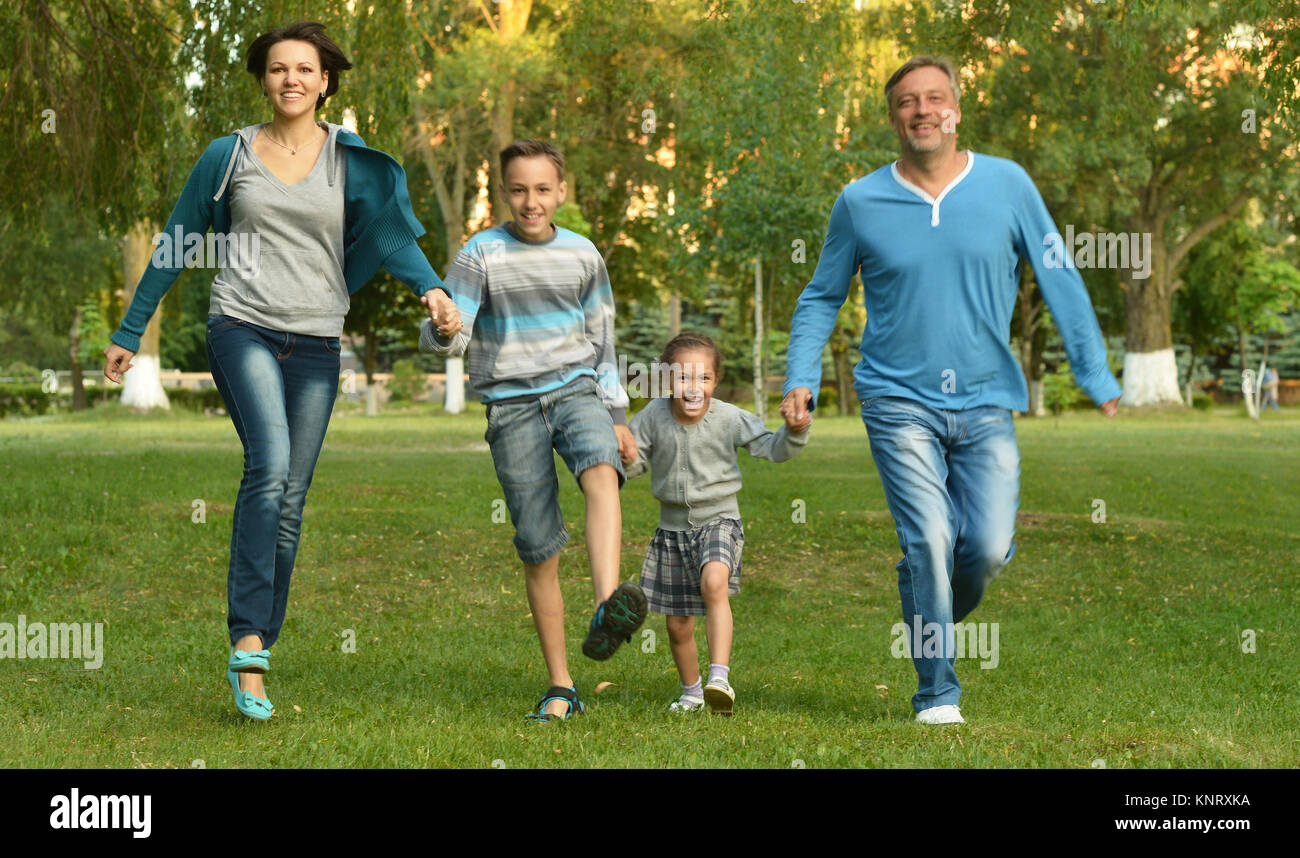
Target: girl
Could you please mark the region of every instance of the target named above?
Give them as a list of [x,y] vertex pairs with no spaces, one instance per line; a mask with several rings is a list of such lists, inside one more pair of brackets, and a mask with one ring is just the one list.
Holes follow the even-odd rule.
[[[653,494],[660,503],[660,521],[644,560],[641,582],[650,610],[665,614],[672,653],[681,679],[682,695],[669,708],[675,712],[699,710],[707,703],[714,714],[731,715],[736,697],[728,679],[733,626],[728,596],[738,594],[744,538],[736,497],[742,483],[736,450],[743,446],[754,456],[779,462],[791,459],[808,440],[808,427],[794,433],[790,420],[776,432],[768,430],[757,416],[712,396],[721,376],[721,354],[711,338],[699,333],[682,333],[665,345],[658,370],[671,372],[672,397],[654,400],[629,423],[636,445],[636,455],[624,460],[629,480],[651,469]],[[694,631],[695,616],[706,616],[706,637],[710,657],[709,680],[702,688]]]
[[[212,282],[206,345],[213,378],[244,447],[244,471],[234,509],[228,576],[228,630],[233,649],[226,670],[239,713],[264,722],[274,713],[261,681],[283,622],[299,538],[303,507],[338,389],[341,334],[350,296],[383,267],[418,294],[445,336],[460,330],[459,316],[445,291],[414,240],[424,231],[411,210],[403,168],[389,156],[367,147],[356,134],[315,119],[315,114],[338,89],[342,72],[353,67],[319,22],[300,22],[262,35],[250,45],[246,66],[267,96],[272,120],[212,141],[193,170],[161,237],[182,237],[187,248],[202,241],[210,226],[227,252],[206,263],[220,268]],[[164,254],[155,253],[106,355],[105,377],[120,384],[151,315],[190,257],[177,252],[168,266]],[[230,251],[252,246],[252,254]]]

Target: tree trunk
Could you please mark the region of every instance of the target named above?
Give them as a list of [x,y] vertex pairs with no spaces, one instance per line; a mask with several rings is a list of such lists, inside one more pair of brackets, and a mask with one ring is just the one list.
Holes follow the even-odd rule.
[[675,337],[681,333],[681,301],[680,294],[675,290],[670,294],[669,301],[669,313],[670,337]]
[[[518,90],[514,79],[510,78],[500,85],[492,113],[492,138],[494,149],[489,160],[490,172],[496,179],[492,182],[493,214],[494,225],[500,225],[511,219],[509,207],[497,189],[497,185],[504,185],[504,177],[500,173],[498,154],[515,140],[513,123],[515,103],[518,97]],[[492,4],[500,20],[494,25],[498,42],[505,48],[526,32],[533,0],[501,0]]]
[[[170,404],[160,380],[160,312],[154,312],[140,341],[140,347],[132,361],[133,367],[124,377],[120,402],[127,407],[146,410],[156,407],[168,409]],[[124,306],[129,307],[136,286],[150,261],[153,249],[152,236],[157,232],[153,224],[141,221],[127,234],[123,247],[124,279]]]
[[1151,248],[1152,258],[1150,276],[1136,280],[1132,268],[1123,273],[1126,308],[1126,350],[1123,374],[1124,379],[1121,405],[1132,406],[1183,404],[1178,385],[1176,358],[1173,347],[1171,317],[1172,279],[1162,235],[1157,232],[1153,237]]
[[1028,409],[1025,416],[1042,416],[1041,348],[1039,332],[1042,327],[1042,310],[1044,303],[1031,274],[1033,268],[1022,262],[1019,279],[1018,298],[1020,313],[1020,360],[1028,391]]
[[81,411],[89,408],[84,384],[82,363],[80,358],[82,313],[80,305],[74,309],[74,318],[69,331],[69,353],[72,390],[73,394],[72,405],[74,411]]
[[761,259],[756,258],[754,280],[754,328],[753,361],[754,412],[763,421],[766,417],[766,394],[762,373],[763,331],[763,292]]

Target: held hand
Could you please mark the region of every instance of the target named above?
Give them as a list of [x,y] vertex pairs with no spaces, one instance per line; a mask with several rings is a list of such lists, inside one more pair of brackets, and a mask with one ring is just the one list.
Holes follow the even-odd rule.
[[812,421],[812,415],[808,408],[812,400],[810,389],[803,387],[797,387],[790,390],[781,403],[780,412],[785,421],[788,431],[795,433],[802,432],[808,428]]
[[428,309],[431,321],[437,329],[440,336],[447,338],[453,337],[462,329],[462,325],[459,312],[453,300],[444,292],[440,289],[433,289],[420,298],[421,303]]
[[1117,413],[1119,399],[1118,397],[1104,403],[1099,406],[1099,410],[1107,417],[1115,417]]
[[105,350],[106,362],[104,370],[104,376],[113,383],[121,384],[123,375],[127,371],[133,366],[132,359],[135,353],[113,343]]
[[615,425],[614,428],[618,442],[620,459],[625,465],[630,464],[636,459],[637,453],[637,446],[634,437],[626,425]]

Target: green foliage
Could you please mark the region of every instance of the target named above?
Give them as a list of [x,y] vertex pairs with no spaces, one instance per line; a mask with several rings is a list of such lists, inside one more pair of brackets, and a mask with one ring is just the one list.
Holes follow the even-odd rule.
[[386,388],[389,394],[389,401],[399,403],[412,401],[424,397],[428,390],[427,378],[413,360],[406,359],[393,362],[392,377],[387,381]]
[[1086,394],[1077,386],[1071,373],[1068,361],[1062,361],[1056,370],[1043,376],[1043,403],[1052,413],[1058,415],[1070,409],[1089,404]]
[[11,416],[25,416],[46,414],[53,404],[54,396],[45,392],[40,384],[0,383],[0,418]]

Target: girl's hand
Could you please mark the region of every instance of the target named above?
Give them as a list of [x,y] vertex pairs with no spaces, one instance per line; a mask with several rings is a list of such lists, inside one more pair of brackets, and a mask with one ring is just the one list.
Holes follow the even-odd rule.
[[636,459],[637,453],[637,446],[632,434],[626,425],[615,425],[614,427],[616,436],[618,440],[620,458],[624,464],[630,464]]
[[114,383],[121,384],[123,374],[133,366],[131,361],[135,353],[113,343],[105,350],[106,362],[104,370],[105,377]]

